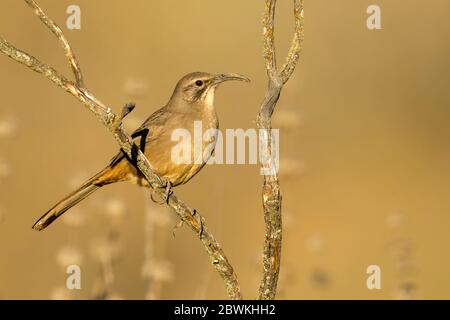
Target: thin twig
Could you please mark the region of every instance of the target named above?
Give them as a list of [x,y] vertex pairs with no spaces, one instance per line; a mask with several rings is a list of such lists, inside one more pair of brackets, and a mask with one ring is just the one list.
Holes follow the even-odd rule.
[[299,60],[299,56],[302,49],[302,45],[304,38],[304,19],[303,0],[294,0],[294,7],[295,27],[295,31],[291,46],[285,63],[280,74],[283,84],[287,83],[292,75]]
[[[24,0],[34,11],[41,20],[57,37],[63,45],[66,55],[70,62],[76,79],[75,83],[60,74],[53,68],[43,63],[34,57],[12,45],[0,37],[0,51],[12,59],[43,75],[76,98],[98,118],[114,137],[122,150],[131,159],[136,159],[135,164],[155,191],[164,199],[165,193],[164,187],[168,184],[165,180],[154,173],[150,164],[145,156],[134,143],[132,139],[123,129],[118,120],[118,116],[84,87],[81,72],[76,58],[61,30],[56,25],[33,0]],[[209,231],[202,216],[182,202],[176,195],[172,195],[167,202],[168,206],[174,210],[180,219],[184,221],[200,238],[208,254],[213,265],[224,281],[229,297],[233,299],[241,299],[242,297],[238,281],[233,269],[219,243]]]
[[273,150],[271,119],[284,85],[290,78],[298,62],[303,40],[303,0],[294,0],[295,32],[291,47],[281,73],[277,70],[274,28],[276,0],[266,0],[263,22],[264,50],[264,57],[269,81],[268,88],[257,119],[258,128],[264,132],[264,136],[262,149],[267,153],[264,157],[266,161],[262,165],[266,173],[268,169],[269,174],[265,174],[262,191],[262,195],[265,224],[265,241],[263,255],[263,276],[260,285],[258,298],[263,300],[274,299],[276,295],[278,278],[280,269],[282,238],[282,226],[281,203],[282,199],[277,171],[278,165],[275,157],[277,150]]

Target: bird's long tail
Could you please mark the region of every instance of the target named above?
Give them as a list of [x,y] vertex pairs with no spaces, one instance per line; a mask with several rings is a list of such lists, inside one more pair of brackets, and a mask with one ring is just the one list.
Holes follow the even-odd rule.
[[112,167],[108,166],[97,174],[92,177],[79,188],[67,196],[59,202],[48,211],[34,224],[32,228],[39,231],[43,230],[55,220],[68,210],[86,198],[105,184],[103,177],[107,176],[110,171],[111,173],[111,168]]

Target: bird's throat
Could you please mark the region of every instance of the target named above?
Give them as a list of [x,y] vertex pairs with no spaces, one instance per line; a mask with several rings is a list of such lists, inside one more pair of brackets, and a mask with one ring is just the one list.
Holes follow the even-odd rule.
[[203,100],[204,103],[206,108],[213,108],[214,106],[214,99],[216,87],[212,87],[205,92]]

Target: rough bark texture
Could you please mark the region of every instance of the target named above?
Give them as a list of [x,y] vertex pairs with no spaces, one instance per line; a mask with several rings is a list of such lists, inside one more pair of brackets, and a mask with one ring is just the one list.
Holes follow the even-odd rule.
[[265,225],[265,241],[263,255],[263,276],[260,285],[258,298],[263,300],[274,299],[276,295],[281,259],[282,237],[282,222],[281,205],[282,199],[277,171],[278,167],[275,154],[276,150],[272,150],[272,127],[271,120],[283,87],[292,75],[299,59],[303,38],[303,0],[294,0],[295,34],[285,63],[280,73],[277,68],[274,31],[276,0],[266,0],[266,6],[263,20],[264,44],[264,55],[269,80],[268,88],[257,119],[258,128],[265,131],[265,137],[262,148],[269,154],[265,158],[269,160],[264,164],[264,169],[270,168],[264,177],[262,196]]
[[[264,26],[264,53],[269,81],[268,88],[257,119],[258,127],[266,132],[266,137],[263,142],[269,160],[265,165],[265,169],[269,168],[270,173],[264,176],[262,195],[264,216],[266,228],[265,244],[263,254],[263,274],[259,291],[259,299],[274,299],[276,295],[277,284],[280,267],[282,236],[281,203],[281,194],[277,172],[278,164],[274,162],[272,146],[271,119],[281,93],[283,86],[290,78],[298,61],[303,39],[303,0],[294,0],[295,34],[286,62],[281,71],[277,70],[274,35],[274,25],[276,0],[266,0],[266,4],[263,22]],[[44,24],[48,27],[61,43],[74,75],[75,81],[70,80],[58,73],[55,69],[9,43],[0,36],[0,51],[12,59],[43,75],[76,98],[97,117],[100,122],[112,133],[120,148],[124,151],[146,178],[151,186],[163,199],[166,195],[165,187],[167,183],[164,179],[155,174],[148,160],[133,142],[130,136],[123,129],[122,120],[135,106],[128,104],[124,107],[120,115],[116,115],[113,111],[99,100],[85,87],[81,70],[69,43],[60,29],[33,0],[23,0],[29,5]],[[173,193],[167,200],[167,205],[198,235],[208,254],[212,264],[224,281],[230,299],[242,299],[240,287],[235,273],[219,243],[209,231],[202,216],[179,199]]]
[[[147,159],[133,142],[130,136],[123,130],[122,119],[130,112],[128,104],[119,117],[118,116],[93,95],[84,85],[81,70],[70,46],[59,27],[55,24],[33,0],[24,0],[34,11],[35,13],[60,41],[74,73],[75,81],[71,81],[60,74],[53,68],[47,65],[25,52],[15,47],[0,37],[0,51],[12,59],[43,75],[76,98],[96,116],[99,120],[113,135],[121,149],[127,154],[129,158],[134,160],[135,164],[146,178],[151,186],[163,199],[166,195],[165,188],[167,183],[164,179],[156,175]],[[197,212],[186,205],[176,195],[172,194],[166,204],[175,211],[179,218],[183,221],[198,235],[208,254],[212,264],[224,281],[230,299],[242,299],[241,291],[236,275],[223,250],[218,242],[210,232],[206,226],[204,218]]]

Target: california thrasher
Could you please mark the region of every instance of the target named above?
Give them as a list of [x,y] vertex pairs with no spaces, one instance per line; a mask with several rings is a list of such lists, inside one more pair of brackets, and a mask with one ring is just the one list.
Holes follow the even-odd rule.
[[[186,129],[193,136],[195,121],[201,121],[202,130],[218,129],[218,120],[213,103],[216,88],[224,81],[233,80],[250,81],[246,77],[236,74],[213,74],[201,72],[194,72],[183,77],[178,83],[167,105],[153,113],[132,135],[136,143],[139,138],[141,148],[156,173],[167,180],[169,186],[176,186],[186,183],[201,170],[210,157],[215,147],[215,141],[202,141],[202,151],[207,146],[213,150],[207,155],[202,155],[202,159],[192,159],[193,161],[185,163],[174,162],[172,158],[172,149],[176,142],[172,141],[172,134],[175,129]],[[42,230],[69,209],[90,195],[101,187],[113,183],[127,181],[143,186],[148,186],[148,182],[140,172],[121,150],[105,168],[84,183],[81,187],[64,198],[42,216],[32,227],[36,230]],[[191,138],[191,149],[194,154],[194,139]]]

